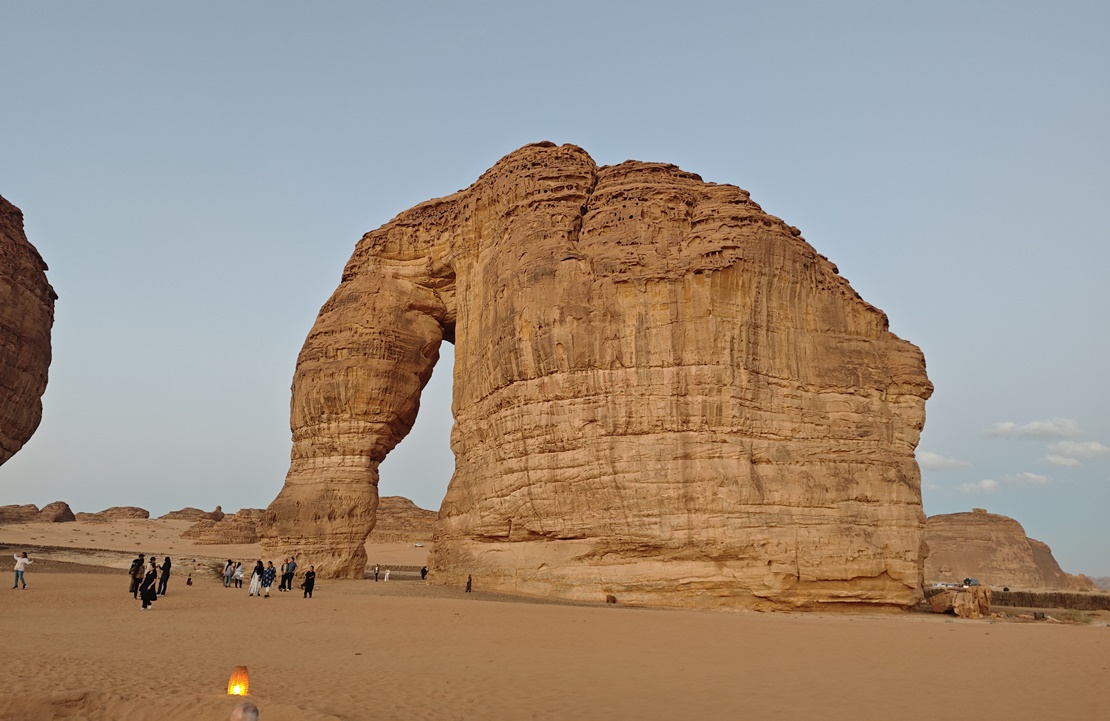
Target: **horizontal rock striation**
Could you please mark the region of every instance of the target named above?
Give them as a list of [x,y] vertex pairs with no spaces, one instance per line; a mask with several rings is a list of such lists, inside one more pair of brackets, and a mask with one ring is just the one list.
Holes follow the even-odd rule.
[[0,466],[21,449],[39,426],[42,415],[41,399],[46,387],[51,356],[51,333],[57,296],[46,277],[47,265],[26,238],[21,210],[0,196]]
[[411,428],[443,339],[456,344],[453,393],[455,471],[441,509],[432,563],[432,580],[458,584],[470,574],[486,589],[578,599],[689,606],[826,606],[839,603],[909,606],[921,599],[922,525],[919,472],[913,455],[931,390],[920,349],[890,333],[886,315],[864,301],[796,229],[765,213],[738,187],[711,184],[672,165],[632,161],[599,168],[581,148],[541,143],[520,149],[500,161],[467,190],[414,207],[360,240],[335,292],[321,310],[297,361],[291,406],[292,454],[284,488],[263,516],[263,544],[275,555],[298,554],[327,575],[361,577],[365,557],[362,545],[375,520],[379,463]]

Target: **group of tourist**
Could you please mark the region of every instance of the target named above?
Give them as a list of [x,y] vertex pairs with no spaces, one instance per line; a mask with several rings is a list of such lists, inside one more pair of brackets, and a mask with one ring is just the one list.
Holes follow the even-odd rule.
[[[262,560],[258,560],[255,565],[248,586],[248,596],[268,598],[274,581],[279,575],[271,560],[264,565]],[[279,591],[292,591],[297,565],[295,557],[290,557],[281,563],[280,574]],[[244,575],[242,564],[229,559],[223,570],[224,586],[229,588],[234,581],[234,588],[241,588]],[[314,566],[310,566],[309,570],[305,572],[300,587],[304,593],[304,598],[312,598],[315,582]]]
[[172,563],[170,557],[165,557],[164,561],[159,567],[155,555],[151,555],[148,563],[144,554],[140,553],[132,562],[129,571],[130,582],[129,591],[136,600],[142,599],[142,610],[148,609],[158,596],[165,596],[170,575]]

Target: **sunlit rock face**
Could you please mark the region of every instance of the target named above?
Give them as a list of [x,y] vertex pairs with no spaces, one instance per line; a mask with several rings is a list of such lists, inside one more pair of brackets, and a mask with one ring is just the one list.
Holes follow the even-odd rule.
[[1055,559],[1048,545],[1035,539],[1028,538],[1022,525],[1014,519],[978,508],[970,512],[937,515],[928,517],[925,528],[925,538],[930,551],[924,567],[926,581],[958,582],[967,577],[977,578],[981,583],[1024,590],[1087,588],[1090,580],[1065,573]]
[[42,416],[41,399],[46,387],[51,356],[51,333],[56,295],[46,277],[47,265],[25,236],[22,211],[0,196],[0,465],[21,449],[38,427]]
[[579,147],[544,143],[525,147],[505,157],[468,189],[412,208],[360,240],[333,297],[324,305],[298,359],[291,406],[292,460],[284,487],[263,518],[261,534],[272,555],[305,555],[329,576],[360,576],[365,562],[362,543],[374,523],[379,462],[411,428],[443,339],[455,343],[452,447],[457,465],[440,513],[430,580],[457,585],[471,575],[482,588],[577,599],[701,607],[827,606],[839,603],[909,605],[921,598],[923,517],[915,452],[931,387],[920,350],[890,333],[885,314],[862,300],[834,266],[781,220],[765,213],[738,187],[708,183],[672,165],[636,162],[600,167]]

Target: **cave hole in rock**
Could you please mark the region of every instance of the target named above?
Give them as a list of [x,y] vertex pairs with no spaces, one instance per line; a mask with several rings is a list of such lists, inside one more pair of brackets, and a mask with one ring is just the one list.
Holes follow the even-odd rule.
[[451,409],[454,356],[454,344],[444,340],[440,347],[440,355],[429,381],[421,393],[419,410],[415,424],[409,433],[386,457],[379,467],[379,497],[404,496],[421,508],[438,512],[455,468],[455,459],[450,447],[450,436],[453,420]]

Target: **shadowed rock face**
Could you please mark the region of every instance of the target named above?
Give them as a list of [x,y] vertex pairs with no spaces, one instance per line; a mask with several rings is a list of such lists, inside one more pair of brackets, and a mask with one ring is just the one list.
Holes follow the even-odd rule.
[[599,168],[581,148],[541,143],[507,155],[467,190],[414,207],[360,240],[335,293],[322,309],[298,359],[291,408],[293,451],[285,486],[264,516],[260,535],[272,556],[298,554],[326,575],[362,577],[365,539],[374,522],[379,463],[412,426],[443,339],[456,343],[453,392],[455,472],[441,510],[432,564],[432,581],[458,584],[472,574],[481,588],[582,599],[692,606],[801,606],[842,602],[908,605],[921,598],[922,525],[919,472],[913,454],[923,425],[925,400],[932,391],[919,349],[889,333],[885,314],[863,301],[830,263],[781,220],[766,214],[738,187],[710,184],[672,165],[632,162]]
[[23,215],[17,207],[0,196],[0,465],[20,450],[38,427],[42,414],[41,398],[46,387],[51,356],[50,334],[52,327],[56,294],[46,278],[47,265],[27,239],[23,229]]

